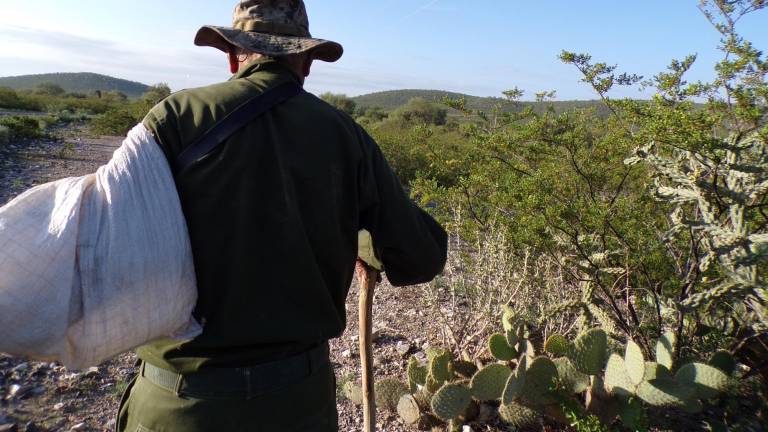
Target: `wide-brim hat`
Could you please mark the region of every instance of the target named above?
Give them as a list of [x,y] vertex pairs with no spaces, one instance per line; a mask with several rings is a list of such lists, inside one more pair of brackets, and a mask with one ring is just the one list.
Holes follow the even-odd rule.
[[328,40],[313,38],[310,33],[308,19],[304,2],[300,0],[243,0],[236,5],[233,16],[233,27],[225,27],[208,25],[201,28],[194,39],[197,46],[212,46],[227,53],[232,46],[269,56],[281,56],[311,51],[314,59],[330,62],[336,62],[343,54],[343,47],[338,43]]

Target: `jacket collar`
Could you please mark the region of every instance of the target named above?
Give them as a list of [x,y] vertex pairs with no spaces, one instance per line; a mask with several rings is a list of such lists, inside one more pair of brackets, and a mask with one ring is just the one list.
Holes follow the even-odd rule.
[[261,57],[245,65],[235,74],[230,79],[230,81],[249,77],[259,72],[273,73],[282,77],[290,78],[298,82],[300,82],[298,78],[292,71],[272,57]]

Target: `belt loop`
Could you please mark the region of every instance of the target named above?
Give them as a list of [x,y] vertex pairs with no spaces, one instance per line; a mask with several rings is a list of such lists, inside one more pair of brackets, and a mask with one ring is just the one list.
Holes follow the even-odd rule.
[[181,397],[182,391],[181,393],[181,388],[183,384],[184,376],[183,374],[177,374],[176,381],[175,385],[173,390],[176,397]]
[[253,384],[251,380],[251,369],[248,367],[244,367],[246,368],[243,368],[244,377],[246,382],[246,399],[249,400],[254,396],[253,391]]

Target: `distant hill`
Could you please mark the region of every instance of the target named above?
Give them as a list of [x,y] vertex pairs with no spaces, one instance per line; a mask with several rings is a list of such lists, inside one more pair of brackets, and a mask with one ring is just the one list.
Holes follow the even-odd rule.
[[0,78],[0,87],[8,87],[14,89],[33,89],[42,83],[49,82],[56,84],[60,86],[69,92],[75,92],[88,93],[96,90],[107,91],[117,90],[123,93],[130,98],[137,98],[147,91],[149,87],[145,84],[93,73],[53,73],[49,74],[27,75]]
[[577,101],[529,102],[513,103],[505,99],[497,97],[481,97],[451,92],[435,90],[418,90],[410,89],[406,90],[398,90],[386,91],[357,96],[352,98],[359,107],[379,107],[389,111],[407,103],[411,98],[420,97],[428,101],[440,103],[446,96],[453,99],[465,97],[468,108],[487,112],[498,104],[506,111],[517,111],[523,106],[533,105],[536,110],[541,110],[546,105],[554,105],[556,111],[561,112],[574,109],[595,108],[598,114],[603,116],[608,114],[608,110],[602,102],[593,100]]

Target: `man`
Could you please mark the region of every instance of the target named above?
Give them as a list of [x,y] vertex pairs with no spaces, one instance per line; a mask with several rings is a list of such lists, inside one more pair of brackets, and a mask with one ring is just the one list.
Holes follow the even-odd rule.
[[[258,116],[221,143],[211,153],[174,175],[191,240],[199,293],[195,316],[203,325],[203,333],[191,341],[160,340],[137,349],[142,362],[141,373],[122,398],[117,425],[118,431],[337,431],[334,374],[328,358],[327,340],[341,334],[345,327],[345,299],[354,274],[358,229],[368,229],[391,284],[398,286],[427,282],[442,270],[446,258],[447,236],[443,229],[407,197],[373,140],[352,119],[309,93],[301,92]],[[339,44],[310,37],[304,3],[298,0],[246,0],[236,5],[233,28],[206,26],[197,33],[196,44],[216,47],[226,53],[233,77],[225,83],[176,93],[153,108],[143,122],[171,162],[194,141],[228,116],[245,101],[288,82],[303,84],[314,60],[337,61],[343,53]]]

